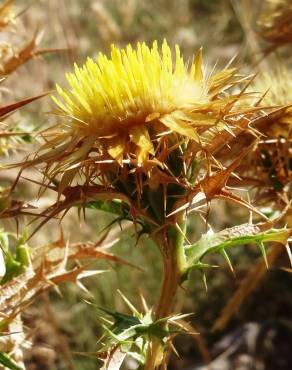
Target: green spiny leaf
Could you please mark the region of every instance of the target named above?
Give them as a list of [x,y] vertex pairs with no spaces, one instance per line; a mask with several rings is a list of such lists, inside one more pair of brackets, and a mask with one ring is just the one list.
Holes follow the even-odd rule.
[[[187,264],[186,272],[190,269],[195,267],[200,268],[198,264],[204,256],[213,253],[223,253],[226,248],[252,243],[260,245],[266,242],[277,242],[285,245],[291,232],[292,231],[286,228],[279,229],[267,228],[268,223],[262,224],[248,224],[250,223],[237,226],[215,233],[212,230],[205,234],[194,244],[185,247],[185,252]],[[224,255],[225,259],[226,255]]]
[[15,364],[9,357],[6,353],[0,352],[0,364],[11,370],[23,370]]
[[111,351],[114,348],[119,347],[124,352],[126,352],[133,357],[138,358],[141,360],[145,358],[146,350],[150,339],[154,337],[159,339],[163,346],[170,335],[183,332],[183,330],[179,329],[180,330],[169,328],[169,326],[175,325],[175,320],[178,320],[185,315],[180,315],[165,317],[158,320],[154,321],[148,311],[144,316],[142,313],[132,315],[127,315],[117,312],[112,312],[105,309],[101,309],[115,320],[113,324],[102,325],[105,333],[102,339],[103,342],[99,352]]

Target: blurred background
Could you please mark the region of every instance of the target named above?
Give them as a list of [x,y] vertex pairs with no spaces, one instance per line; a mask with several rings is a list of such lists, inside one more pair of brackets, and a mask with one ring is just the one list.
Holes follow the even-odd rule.
[[[170,45],[179,44],[186,59],[191,61],[194,54],[199,47],[203,46],[204,59],[209,68],[224,66],[234,57],[234,64],[242,66],[243,71],[259,72],[268,68],[278,57],[272,56],[259,65],[261,43],[257,34],[257,21],[261,15],[263,1],[194,0],[17,0],[16,11],[22,13],[17,19],[18,32],[9,36],[16,42],[30,39],[37,32],[37,42],[42,48],[60,49],[35,58],[20,68],[5,81],[5,87],[1,91],[2,103],[38,94],[44,91],[54,90],[56,84],[65,85],[65,71],[71,71],[74,62],[83,63],[87,56],[95,57],[100,51],[108,54],[111,42],[121,46],[139,41],[150,43],[167,39]],[[231,257],[235,267],[235,277],[218,257],[213,257],[212,263],[223,266],[207,274],[208,287],[207,291],[200,275],[194,272],[189,285],[180,290],[176,305],[177,312],[194,312],[189,320],[195,332],[201,333],[195,336],[179,336],[175,341],[179,357],[173,355],[170,360],[169,370],[206,369],[209,362],[214,370],[249,369],[287,370],[292,369],[292,289],[291,276],[280,268],[288,264],[286,254],[282,253],[274,264],[257,280],[255,276],[246,287],[253,284],[254,288],[231,318],[214,330],[214,326],[232,295],[245,281],[253,266],[261,267],[260,251],[254,246],[245,246],[231,251]],[[145,237],[137,243],[132,225],[123,224],[121,228],[115,226],[107,240],[118,239],[111,251],[133,263],[137,268],[98,262],[95,267],[109,270],[104,274],[87,279],[84,284],[90,293],[83,292],[75,285],[65,285],[42,296],[24,313],[24,322],[30,329],[33,346],[27,353],[27,370],[86,370],[98,369],[98,363],[95,355],[97,339],[100,333],[99,311],[96,307],[107,307],[113,310],[128,312],[117,292],[119,288],[136,306],[141,308],[140,293],[151,306],[157,299],[160,287],[161,265],[160,256],[152,242]],[[87,210],[85,219],[72,209],[66,216],[63,223],[64,238],[70,242],[97,241],[101,232],[113,219],[105,213]],[[11,118],[25,128],[42,129],[55,122],[55,118],[49,113],[53,106],[50,98],[45,98],[23,109]],[[245,211],[220,202],[214,203],[211,208],[209,221],[215,231],[247,220],[249,216]],[[32,204],[42,207],[48,206],[56,195],[47,191],[40,201],[36,201],[38,186],[22,179],[16,195]],[[56,241],[60,238],[61,228],[58,220],[52,220],[31,239],[31,245],[36,246]],[[197,215],[189,221],[188,236],[193,242],[205,229],[205,225]],[[2,186],[11,182],[15,172],[9,171],[1,178]],[[11,220],[2,223],[7,229],[16,230],[16,223]],[[34,225],[27,226],[28,219],[20,220],[19,230],[26,228],[33,229]],[[25,149],[18,147],[17,158],[23,158],[27,153]],[[124,369],[135,369],[135,362],[128,361]],[[38,174],[31,171],[24,175],[41,180]],[[283,50],[282,58],[290,54]]]

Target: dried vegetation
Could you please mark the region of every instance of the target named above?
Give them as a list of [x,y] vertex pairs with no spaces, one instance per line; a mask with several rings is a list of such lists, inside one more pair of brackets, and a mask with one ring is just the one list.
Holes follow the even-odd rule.
[[[259,287],[268,269],[285,253],[292,260],[289,245],[291,234],[291,176],[292,86],[291,61],[285,61],[292,42],[292,10],[289,0],[265,0],[263,6],[251,5],[260,16],[257,26],[247,22],[243,13],[241,22],[244,29],[254,28],[253,43],[261,53],[255,59],[242,48],[241,59],[250,61],[245,74],[232,62],[225,67],[207,68],[200,48],[190,61],[184,60],[178,46],[171,48],[175,41],[180,41],[182,49],[193,50],[198,45],[197,35],[190,24],[193,8],[196,15],[211,12],[206,3],[197,1],[167,2],[122,1],[84,1],[97,21],[98,45],[107,51],[109,43],[124,44],[131,41],[132,46],[121,47],[113,46],[109,57],[102,53],[66,75],[69,87],[57,87],[53,112],[55,123],[37,133],[37,144],[31,130],[11,119],[17,110],[49,94],[45,93],[0,105],[0,154],[7,157],[0,168],[13,170],[12,182],[0,187],[0,217],[4,224],[0,232],[0,369],[30,369],[29,355],[37,338],[26,324],[25,312],[32,312],[36,301],[42,296],[58,343],[62,348],[63,365],[70,370],[75,368],[66,338],[61,333],[50,307],[49,290],[60,292],[59,284],[72,283],[92,299],[92,294],[82,283],[82,279],[106,272],[104,263],[141,271],[145,266],[117,256],[107,250],[118,242],[110,232],[115,224],[134,224],[134,238],[137,243],[145,234],[156,244],[163,262],[161,294],[156,304],[152,298],[141,296],[141,310],[136,309],[137,300],[132,304],[124,294],[119,295],[131,314],[103,309],[99,315],[104,334],[98,343],[96,354],[103,369],[118,370],[129,357],[146,370],[165,369],[171,353],[175,353],[174,338],[179,333],[194,334],[187,314],[172,313],[179,286],[185,286],[193,271],[198,271],[207,287],[206,272],[214,269],[212,258],[218,263],[218,255],[223,257],[229,269],[235,271],[228,251],[239,245],[257,244],[262,257],[254,261],[213,326],[213,330],[222,330],[254,290]],[[0,48],[0,74],[4,81],[10,74],[25,75],[24,64],[45,54],[51,55],[62,48],[39,48],[41,32],[35,32],[31,38],[18,30],[18,19],[31,9],[15,12],[14,0],[6,0],[0,6],[0,33],[5,36]],[[68,242],[62,235],[59,241],[31,246],[31,239],[38,236],[46,225],[66,218],[67,212],[85,216],[90,212],[104,211],[112,220],[97,242]],[[244,209],[240,222],[232,222],[231,216],[225,229],[211,220],[213,201],[223,200]],[[14,195],[23,182],[37,188],[40,201],[49,191],[54,200],[45,208]],[[187,228],[192,213],[203,220],[205,231],[197,233],[194,239]],[[218,27],[218,35],[224,35],[235,16],[229,3],[229,10]],[[76,30],[69,20],[67,29],[72,31],[67,38],[68,47],[77,42]],[[203,339],[198,339],[196,343],[204,359],[210,358]],[[29,154],[13,162],[12,155],[25,145]],[[172,32],[170,16],[175,11],[178,16],[177,33]],[[24,215],[29,221],[29,231],[22,232]],[[7,221],[16,220],[17,230],[13,231]],[[81,37],[82,50],[92,50]],[[16,44],[11,41],[10,33],[18,35]],[[79,5],[73,1],[72,10],[79,10]],[[156,16],[165,8],[165,17]],[[211,24],[219,24],[215,14]],[[67,50],[67,58],[77,50]],[[242,13],[249,8],[242,2]],[[151,26],[154,34],[144,32]],[[170,46],[162,38],[169,36]],[[239,1],[234,7],[238,14]],[[148,42],[156,37],[159,42]]]

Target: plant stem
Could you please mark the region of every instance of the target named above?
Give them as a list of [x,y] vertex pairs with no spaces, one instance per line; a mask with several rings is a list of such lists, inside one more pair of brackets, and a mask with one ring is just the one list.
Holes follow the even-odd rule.
[[175,254],[171,254],[165,257],[163,261],[163,279],[160,296],[156,310],[155,315],[155,319],[157,320],[170,314],[171,306],[177,290],[179,281],[179,278],[177,262]]
[[[155,320],[169,316],[171,312],[183,269],[184,261],[183,242],[184,240],[185,222],[181,223],[182,228],[179,231],[176,227],[172,226],[168,229],[166,235],[160,235],[157,240],[159,244],[163,259],[163,278],[160,296],[155,313]],[[144,370],[154,370],[161,362],[163,354],[163,343],[157,338],[153,338],[149,346]]]

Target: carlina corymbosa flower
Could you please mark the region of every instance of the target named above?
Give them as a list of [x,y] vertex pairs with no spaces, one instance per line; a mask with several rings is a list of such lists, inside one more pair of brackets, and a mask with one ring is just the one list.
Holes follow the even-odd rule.
[[207,151],[212,138],[223,131],[230,132],[238,125],[239,119],[251,120],[258,108],[246,108],[250,94],[245,93],[245,86],[250,83],[250,77],[244,77],[237,73],[237,69],[228,67],[220,71],[207,74],[202,65],[202,53],[200,48],[192,62],[186,63],[181,55],[179,47],[175,46],[175,55],[165,40],[160,47],[155,40],[151,48],[144,43],[138,43],[135,50],[129,45],[122,50],[112,45],[110,58],[99,52],[96,62],[89,58],[82,68],[75,65],[74,72],[66,75],[70,88],[57,87],[58,96],[53,98],[57,106],[55,113],[59,116],[60,123],[42,133],[46,142],[41,148],[36,157],[25,165],[46,163],[45,178],[60,178],[59,191],[60,193],[76,179],[78,174],[89,183],[97,179],[99,183],[110,185],[120,176],[124,179],[128,174],[139,172],[140,178],[136,182],[136,189],[130,188],[128,195],[136,190],[141,194],[144,180],[153,188],[163,181],[179,183],[184,187],[193,182],[194,178],[189,168],[200,151]]
[[[161,135],[169,130],[191,139],[198,140],[194,120],[191,111],[208,102],[207,86],[202,81],[201,63],[199,55],[189,71],[186,67],[177,45],[174,62],[169,47],[165,40],[160,52],[156,41],[150,49],[145,43],[138,43],[136,51],[129,45],[124,49],[120,50],[116,47],[112,46],[110,59],[100,53],[96,62],[89,58],[84,66],[80,68],[75,64],[75,73],[70,73],[66,76],[72,90],[63,89],[57,86],[57,90],[62,100],[54,99],[61,111],[72,119],[70,128],[82,136],[93,137],[98,140],[106,152],[114,159],[120,161],[134,155],[139,163],[145,162],[152,155],[156,155],[151,133]],[[152,121],[158,121],[161,125],[152,125]]]

